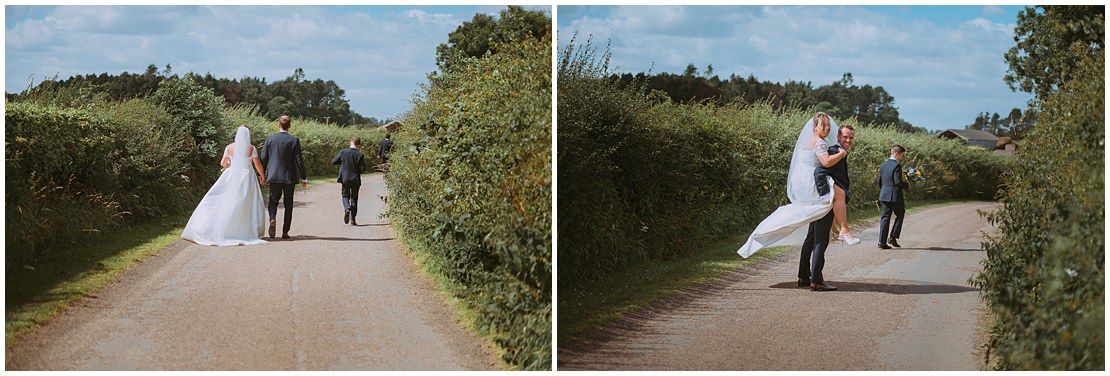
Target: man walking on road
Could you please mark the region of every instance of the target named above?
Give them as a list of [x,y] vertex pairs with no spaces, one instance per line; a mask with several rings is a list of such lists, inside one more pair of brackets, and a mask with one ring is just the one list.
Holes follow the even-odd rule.
[[307,187],[307,173],[302,155],[301,145],[298,138],[287,133],[291,126],[290,117],[282,115],[279,120],[280,131],[266,138],[260,153],[261,162],[266,168],[266,180],[270,186],[270,193],[268,205],[269,223],[269,238],[274,239],[276,228],[276,218],[278,202],[284,197],[284,219],[282,235],[282,239],[290,239],[289,232],[292,220],[293,200],[296,180],[299,176],[302,186]]
[[389,154],[392,148],[393,142],[390,138],[391,134],[386,134],[385,138],[381,141],[379,146],[378,155],[382,160],[382,164],[387,164],[388,162]]
[[[882,212],[878,248],[883,249],[891,249],[891,246],[900,247],[896,239],[900,237],[905,209],[903,189],[907,188],[908,184],[903,176],[901,162],[905,153],[904,147],[895,144],[891,149],[891,157],[881,164],[877,182],[881,188],[878,200],[881,206]],[[892,212],[896,217],[892,229],[890,227],[890,220]],[[889,245],[887,244],[888,236],[888,229],[890,229],[889,236]]]
[[358,137],[353,137],[350,143],[350,147],[341,151],[332,161],[332,165],[340,165],[340,169],[337,181],[342,184],[341,193],[341,197],[344,208],[344,223],[348,223],[352,225],[357,225],[355,218],[357,211],[358,194],[361,184],[361,173],[365,171],[364,156],[358,149],[361,144],[361,139]]

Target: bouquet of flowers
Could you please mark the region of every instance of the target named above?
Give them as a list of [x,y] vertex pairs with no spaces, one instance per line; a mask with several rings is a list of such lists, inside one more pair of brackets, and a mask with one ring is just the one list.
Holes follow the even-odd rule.
[[926,180],[923,172],[920,167],[911,167],[905,169],[905,176],[907,181],[916,183],[917,182],[922,182]]

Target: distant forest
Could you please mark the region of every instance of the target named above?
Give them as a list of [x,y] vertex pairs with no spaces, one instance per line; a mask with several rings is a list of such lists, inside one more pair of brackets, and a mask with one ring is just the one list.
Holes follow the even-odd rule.
[[[787,107],[811,108],[828,113],[835,119],[845,119],[855,116],[860,123],[890,126],[898,131],[916,133],[931,133],[922,127],[916,127],[901,117],[894,103],[895,99],[882,86],[860,85],[855,84],[851,73],[845,73],[840,80],[815,88],[811,82],[789,81],[785,83],[759,81],[753,74],[745,78],[732,74],[725,80],[714,74],[713,66],[709,64],[703,73],[699,73],[698,68],[690,63],[682,74],[661,73],[655,74],[638,73],[634,75],[630,73],[610,76],[624,86],[636,85],[648,90],[659,90],[676,102],[685,103],[708,101],[724,105],[738,100],[749,104],[758,101],[768,101],[776,109]],[[1018,136],[1034,122],[1034,116],[1023,116],[1022,110],[1014,108],[1005,118],[986,112],[980,113],[974,121],[964,125],[966,129],[985,130],[1001,136]],[[960,126],[953,123],[953,128]]]
[[[265,78],[245,77],[239,80],[215,77],[209,73],[202,76],[191,72],[184,75],[204,87],[212,89],[216,96],[223,96],[226,106],[246,105],[256,107],[259,115],[273,120],[284,114],[343,126],[376,127],[387,123],[392,120],[363,116],[350,110],[350,105],[345,96],[345,91],[332,80],[306,80],[303,69],[297,67],[292,75],[279,81],[267,82]],[[161,72],[154,64],[150,64],[142,75],[124,72],[119,75],[99,74],[78,75],[62,80],[55,79],[42,82],[31,90],[47,90],[70,89],[85,90],[94,95],[104,94],[113,100],[145,97],[155,92],[162,80],[176,76],[168,64]],[[25,92],[20,94],[7,94],[9,101],[29,93]]]
[[978,114],[974,122],[966,126],[965,129],[978,130],[982,130],[1000,136],[1011,137],[1015,139],[1022,139],[1027,132],[1032,130],[1037,121],[1035,112],[1026,110],[1024,113],[1021,109],[1013,108],[1006,117],[1001,117],[999,113],[995,113],[983,112]]

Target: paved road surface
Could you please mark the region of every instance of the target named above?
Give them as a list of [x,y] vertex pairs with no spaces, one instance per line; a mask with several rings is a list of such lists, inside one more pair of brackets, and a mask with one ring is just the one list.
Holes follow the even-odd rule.
[[735,272],[687,294],[661,301],[602,328],[596,335],[558,350],[558,370],[978,370],[984,367],[983,345],[987,342],[986,308],[979,298],[979,291],[966,282],[981,270],[980,261],[986,257],[980,246],[982,234],[993,229],[976,211],[996,209],[994,203],[969,203],[908,213],[899,249],[883,250],[877,249],[878,224],[856,234],[864,241],[852,247],[838,242],[829,247],[825,269],[826,281],[841,288],[835,292],[814,292],[796,287],[798,247],[755,267]]
[[[310,187],[307,193],[298,187],[290,241],[277,240],[263,246],[211,247],[181,241],[125,273],[119,280],[63,313],[49,324],[22,338],[15,347],[7,350],[6,370],[489,370],[501,367],[489,344],[461,328],[446,305],[446,295],[435,291],[433,285],[419,274],[398,243],[392,228],[379,215],[385,208],[378,196],[386,191],[381,174],[365,175],[360,197],[359,227],[343,225],[338,183]],[[281,207],[277,231],[281,230]]]

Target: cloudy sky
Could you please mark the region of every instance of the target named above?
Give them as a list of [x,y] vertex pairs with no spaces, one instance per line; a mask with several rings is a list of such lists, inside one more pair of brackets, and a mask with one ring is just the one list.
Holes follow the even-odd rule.
[[[364,116],[382,119],[398,117],[411,107],[408,101],[435,68],[435,46],[447,41],[448,34],[477,13],[498,14],[505,6],[101,6],[9,6],[5,7],[5,90],[10,93],[22,92],[32,80],[36,84],[56,74],[62,79],[79,74],[98,74],[143,73],[150,63],[162,69],[169,63],[174,73],[207,73],[224,78],[262,77],[271,82],[291,76],[296,68],[303,68],[307,79],[333,80],[345,91],[352,110]],[[550,6],[526,6],[530,9],[542,9],[551,14]]]
[[1012,92],[1002,80],[1008,67],[1002,56],[1012,46],[1017,14],[1025,6],[558,6],[557,19],[560,50],[576,31],[580,42],[592,34],[596,46],[611,41],[611,68],[621,72],[681,73],[689,63],[703,71],[711,63],[715,74],[727,79],[730,74],[746,77],[752,74],[761,81],[784,82],[788,80],[811,82],[814,87],[829,84],[851,71],[856,85],[883,86],[893,97],[903,119],[931,130],[960,128],[972,123],[979,112],[997,112],[1005,117],[1012,108],[1023,108],[1032,95]]

